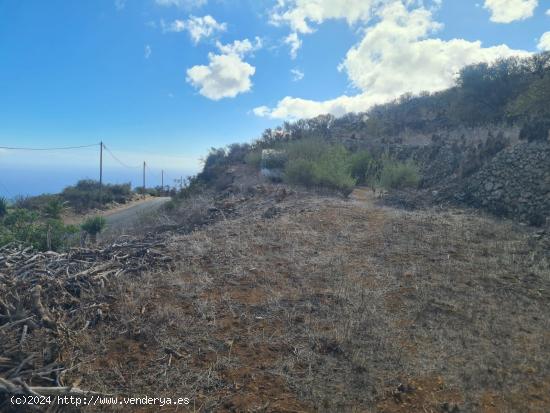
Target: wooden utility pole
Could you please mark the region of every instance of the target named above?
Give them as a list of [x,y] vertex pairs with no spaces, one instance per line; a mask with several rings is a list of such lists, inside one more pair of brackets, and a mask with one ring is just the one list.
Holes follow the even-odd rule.
[[102,192],[103,172],[103,143],[101,140],[100,145],[100,166],[99,185],[99,201],[101,205],[102,199]]
[[164,170],[161,170],[161,185],[162,191],[164,194]]
[[143,187],[142,185],[143,191],[144,196],[145,194],[146,183],[145,176],[146,163],[144,160],[143,165]]

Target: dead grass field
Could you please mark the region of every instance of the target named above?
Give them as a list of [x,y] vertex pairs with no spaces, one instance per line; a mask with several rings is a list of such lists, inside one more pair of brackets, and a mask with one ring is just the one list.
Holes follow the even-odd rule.
[[[190,397],[190,411],[219,412],[492,412],[550,412],[550,269],[547,255],[535,253],[530,229],[459,210],[409,212],[376,205],[365,191],[356,192],[351,200],[265,189],[253,196],[225,198],[218,221],[187,234],[167,233],[166,243],[178,263],[174,272],[152,272],[135,279],[122,278],[109,283],[111,302],[102,323],[80,333],[66,353],[76,366],[65,377],[82,388],[123,395]],[[205,213],[204,205],[194,200],[181,207],[191,217],[194,201],[202,217]],[[142,412],[175,411],[157,406],[132,410]]]

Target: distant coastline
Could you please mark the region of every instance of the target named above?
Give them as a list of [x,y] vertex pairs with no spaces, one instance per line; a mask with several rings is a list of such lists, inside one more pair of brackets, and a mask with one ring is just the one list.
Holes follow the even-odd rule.
[[[59,193],[67,186],[74,185],[78,180],[85,179],[99,180],[98,171],[91,168],[76,169],[72,168],[57,168],[42,166],[38,168],[28,168],[0,165],[0,196],[12,201],[21,196],[33,196],[48,193]],[[131,183],[133,187],[141,186],[142,171],[129,171],[121,169],[105,169],[104,174],[104,183]],[[190,171],[165,170],[164,185],[175,186],[174,179],[186,178],[194,173]],[[160,173],[148,172],[146,179],[147,186],[154,186],[161,185]]]

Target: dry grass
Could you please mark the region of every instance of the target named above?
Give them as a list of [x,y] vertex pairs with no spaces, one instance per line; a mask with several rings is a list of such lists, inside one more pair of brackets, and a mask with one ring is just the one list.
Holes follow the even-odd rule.
[[[103,323],[85,333],[76,352],[81,367],[70,372],[83,388],[133,395],[139,394],[191,397],[193,411],[458,412],[550,412],[550,273],[548,261],[534,256],[529,230],[462,211],[424,211],[408,212],[375,206],[362,194],[353,201],[303,194],[277,194],[274,188],[250,196],[230,198],[215,222],[185,235],[174,235],[166,241],[179,264],[175,272],[145,274],[139,281],[120,279],[111,294],[118,298]],[[262,218],[269,207],[276,210],[272,218]],[[138,411],[158,411],[157,407]]]

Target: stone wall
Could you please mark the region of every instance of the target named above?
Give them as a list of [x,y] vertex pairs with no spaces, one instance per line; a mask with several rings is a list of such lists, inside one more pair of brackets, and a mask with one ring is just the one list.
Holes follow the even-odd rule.
[[502,151],[489,161],[477,172],[464,181],[463,188],[463,194],[459,194],[467,204],[488,210],[497,215],[512,217],[534,225],[543,225],[550,216],[550,143],[546,142],[520,143]]

